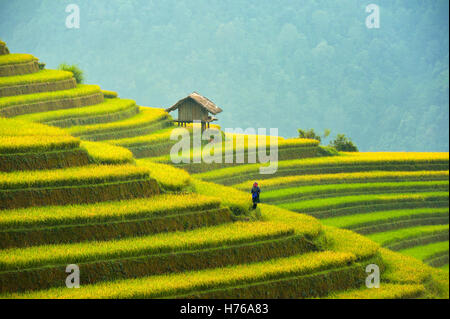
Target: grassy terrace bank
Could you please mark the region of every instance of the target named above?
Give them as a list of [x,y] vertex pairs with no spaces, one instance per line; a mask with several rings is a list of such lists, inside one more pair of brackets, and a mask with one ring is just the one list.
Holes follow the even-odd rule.
[[[341,156],[310,158],[295,160],[290,160],[278,162],[278,170],[272,177],[286,176],[291,175],[310,175],[351,172],[372,171],[392,171],[401,170],[399,171],[448,170],[449,159],[448,153],[345,153]],[[251,179],[257,179],[260,175],[259,171],[261,164],[249,164],[220,169],[193,175],[199,179],[209,180],[228,185],[236,184]]]

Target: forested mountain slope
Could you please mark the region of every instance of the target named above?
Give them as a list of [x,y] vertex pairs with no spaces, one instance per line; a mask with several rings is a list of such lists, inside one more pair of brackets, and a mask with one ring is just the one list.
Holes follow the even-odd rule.
[[[365,24],[367,3],[358,0],[338,1],[322,1],[312,0],[291,2],[261,1],[174,1],[80,0],[80,29],[65,28],[65,3],[48,0],[30,0],[25,3],[18,1],[2,1],[0,5],[0,36],[17,52],[28,52],[44,58],[49,68],[55,68],[60,62],[76,63],[87,72],[87,80],[120,92],[122,96],[133,97],[141,105],[166,106],[195,90],[214,98],[215,102],[226,110],[221,116],[221,127],[278,127],[282,136],[295,136],[297,128],[331,129],[332,134],[347,133],[363,151],[449,151],[448,105],[449,101],[448,37],[448,1],[382,0],[376,2],[380,7],[380,29],[368,29]],[[106,55],[109,63],[103,63]]]

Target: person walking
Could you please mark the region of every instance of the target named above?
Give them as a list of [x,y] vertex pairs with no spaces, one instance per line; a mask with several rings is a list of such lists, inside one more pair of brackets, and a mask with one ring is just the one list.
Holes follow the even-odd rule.
[[260,193],[261,191],[259,187],[257,182],[255,182],[251,190],[253,206],[253,209],[256,209],[257,205],[260,201]]

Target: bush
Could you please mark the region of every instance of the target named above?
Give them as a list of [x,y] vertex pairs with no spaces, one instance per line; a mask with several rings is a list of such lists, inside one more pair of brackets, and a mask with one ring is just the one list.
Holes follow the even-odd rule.
[[358,150],[357,146],[353,143],[351,139],[346,137],[345,134],[338,134],[335,140],[330,143],[330,145],[339,151],[350,152],[358,152]]
[[59,71],[60,70],[69,71],[73,73],[73,75],[76,80],[77,84],[79,84],[83,83],[84,79],[84,72],[76,65],[70,65],[63,63],[58,66]]
[[298,129],[299,137],[301,138],[310,139],[314,139],[319,141],[319,142],[321,141],[321,137],[315,133],[314,129],[307,130],[307,131],[300,129]]
[[324,139],[328,137],[330,133],[330,131],[329,129],[325,129],[323,136],[320,136],[315,133],[314,129],[310,129],[306,131],[298,128],[299,138],[311,139],[318,140],[320,143],[323,137]]
[[44,70],[46,65],[46,64],[42,62],[38,62],[38,65],[40,70]]
[[0,55],[5,55],[10,54],[8,47],[7,49],[6,43],[0,40]]

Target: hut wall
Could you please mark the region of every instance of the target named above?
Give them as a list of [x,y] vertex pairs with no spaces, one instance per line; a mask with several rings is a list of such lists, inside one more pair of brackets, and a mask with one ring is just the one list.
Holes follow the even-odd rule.
[[187,121],[189,122],[195,120],[199,120],[206,121],[208,117],[208,111],[201,106],[199,105],[195,102],[191,100],[187,100],[180,105],[178,109],[178,120],[181,121]]

